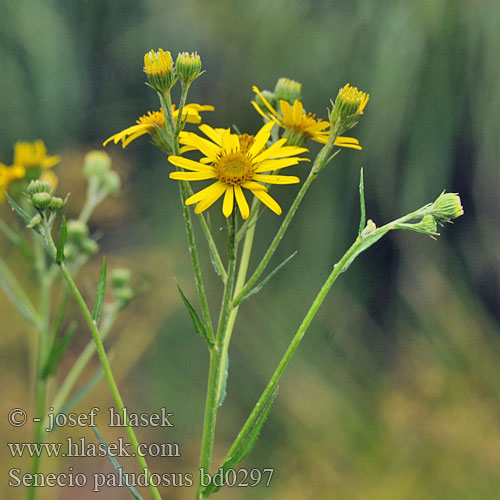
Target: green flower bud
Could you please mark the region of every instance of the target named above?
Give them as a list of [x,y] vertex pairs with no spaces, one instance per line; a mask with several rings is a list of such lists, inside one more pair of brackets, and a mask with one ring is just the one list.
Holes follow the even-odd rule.
[[108,171],[102,179],[102,184],[108,192],[110,194],[116,194],[119,192],[121,185],[121,181],[119,175],[114,171]]
[[79,220],[68,220],[67,223],[67,239],[70,241],[80,241],[88,237],[89,231],[88,227],[86,223]]
[[[267,90],[263,90],[261,93],[263,97],[267,100],[272,107],[275,107],[277,101],[275,96],[274,93]],[[256,94],[254,98],[256,103],[260,108],[266,112],[270,112],[269,111],[259,94]]]
[[27,227],[29,228],[33,228],[40,224],[40,223],[42,220],[41,216],[38,212],[31,220]]
[[423,218],[419,225],[423,232],[436,234],[437,232],[437,223],[435,219],[432,215],[428,214],[423,217]]
[[284,100],[292,104],[301,97],[301,92],[302,84],[290,79],[283,77],[278,80],[275,87],[274,92],[274,96],[277,101]]
[[43,181],[37,180],[32,180],[29,184],[27,188],[27,193],[31,196],[38,193],[51,193],[52,189],[51,185],[48,183]]
[[111,167],[111,158],[104,151],[91,151],[85,155],[84,164],[83,170],[84,174],[87,179],[93,176],[100,177],[107,173]]
[[83,240],[82,240],[80,244],[81,251],[85,254],[87,255],[91,255],[95,254],[98,250],[98,244],[93,239],[87,238]]
[[121,288],[129,285],[131,280],[131,273],[129,269],[117,269],[112,271],[111,276],[111,283],[114,288]]
[[44,209],[48,207],[51,203],[53,198],[52,199],[52,195],[48,192],[39,192],[32,195],[31,199],[33,206],[34,206],[39,209]]
[[73,260],[77,257],[78,253],[79,253],[78,248],[75,244],[69,241],[67,241],[64,247],[64,252],[65,260],[68,261]]
[[200,76],[202,67],[201,57],[195,52],[190,54],[187,52],[183,52],[178,54],[176,61],[176,68],[177,74],[181,80],[186,83],[190,83]]
[[369,219],[365,227],[362,232],[362,237],[364,237],[374,232],[377,228],[376,224],[372,221],[374,220]]
[[448,222],[464,214],[464,212],[459,195],[456,193],[447,193],[443,192],[434,203],[432,207],[433,211],[433,215],[438,222]]
[[124,287],[122,288],[118,288],[114,290],[114,294],[116,299],[120,304],[121,308],[122,308],[129,302],[133,299],[134,295],[133,290],[129,287]]
[[49,206],[49,208],[54,209],[60,209],[65,205],[65,201],[62,198],[58,197],[53,197],[51,202]]

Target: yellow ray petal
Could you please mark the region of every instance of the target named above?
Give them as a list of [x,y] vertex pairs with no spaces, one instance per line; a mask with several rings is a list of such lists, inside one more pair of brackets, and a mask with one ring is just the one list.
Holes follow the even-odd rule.
[[290,184],[299,183],[300,181],[299,177],[291,176],[267,175],[261,174],[257,174],[253,176],[255,180],[271,184]]
[[169,176],[171,179],[178,180],[192,181],[212,179],[216,177],[214,172],[172,172]]
[[263,191],[267,191],[267,187],[262,184],[252,181],[248,181],[241,184],[241,187],[248,189],[252,191],[256,190]]
[[200,163],[183,157],[177,156],[170,156],[168,159],[173,165],[197,172],[213,172],[213,167],[206,165]]
[[266,144],[270,136],[271,129],[274,125],[274,122],[269,122],[263,126],[260,130],[255,137],[254,142],[248,151],[248,156],[252,157],[258,154],[263,148]]
[[234,203],[234,191],[233,186],[228,186],[226,189],[223,204],[223,213],[225,217],[229,217],[233,211]]
[[252,193],[259,199],[270,209],[278,215],[281,215],[282,211],[281,208],[275,200],[269,195],[266,192],[258,190],[252,190]]
[[241,215],[243,219],[247,219],[249,215],[250,209],[249,211],[249,206],[242,190],[240,186],[236,185],[235,187],[234,185],[234,192],[236,199]]
[[265,172],[272,171],[288,167],[299,163],[299,159],[295,158],[285,158],[287,159],[272,160],[268,160],[258,164],[257,168],[255,169],[255,173]]
[[198,204],[195,209],[195,213],[198,214],[202,212],[208,208],[220,198],[225,191],[227,189],[228,185],[221,182],[215,182],[211,187],[213,188],[209,195],[203,198]]

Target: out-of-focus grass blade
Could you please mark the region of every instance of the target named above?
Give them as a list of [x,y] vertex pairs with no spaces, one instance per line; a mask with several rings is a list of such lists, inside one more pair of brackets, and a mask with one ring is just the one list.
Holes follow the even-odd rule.
[[100,317],[106,289],[107,271],[106,257],[103,257],[103,262],[99,279],[97,287],[96,296],[95,302],[92,314],[93,321],[97,324]]
[[360,223],[359,227],[358,236],[361,237],[366,223],[365,197],[364,196],[364,181],[363,168],[361,168],[360,173],[359,191],[360,199]]
[[60,342],[54,342],[47,360],[42,372],[42,379],[46,378],[53,373],[54,373],[64,352],[72,339],[76,331],[76,324],[74,323],[69,327],[64,336]]
[[[123,469],[118,462],[114,457],[107,453],[107,455],[111,462],[114,467],[120,476],[133,498],[137,500],[144,500],[142,496],[139,493],[133,486],[128,484],[126,477],[123,472]],[[98,430],[96,426],[93,426],[92,428],[97,437],[101,444],[102,444],[106,447],[106,451],[108,450],[108,446],[103,437]]]
[[[22,207],[20,207],[8,193],[6,193],[6,197],[13,210],[23,219],[27,226],[31,222],[32,218]],[[36,226],[32,228],[39,234],[41,234],[40,229]]]

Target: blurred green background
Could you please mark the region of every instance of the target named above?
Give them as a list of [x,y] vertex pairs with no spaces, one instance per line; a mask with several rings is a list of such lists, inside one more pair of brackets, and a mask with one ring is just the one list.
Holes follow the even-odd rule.
[[[194,85],[189,100],[216,106],[204,119],[213,126],[237,125],[243,131],[255,132],[262,122],[250,105],[252,83],[271,90],[279,77],[286,76],[302,82],[304,107],[324,118],[329,101],[347,81],[372,94],[365,114],[353,134],[363,144],[363,152],[344,150],[314,184],[275,257],[276,264],[297,249],[299,256],[258,295],[241,308],[231,349],[228,394],[218,422],[215,465],[222,458],[267,381],[322,282],[355,236],[359,219],[357,185],[360,167],[364,167],[368,216],[380,225],[435,199],[443,189],[461,194],[465,214],[436,241],[417,234],[392,233],[358,259],[330,293],[283,379],[276,404],[253,453],[244,461],[244,467],[275,467],[271,487],[233,488],[218,492],[219,499],[278,499],[491,500],[500,498],[499,197],[500,5],[496,0],[336,1],[320,0],[186,1],[78,0],[0,0],[0,118],[0,161],[10,163],[14,141],[44,138],[51,153],[61,154],[61,192],[72,191],[68,212],[75,214],[83,201],[84,186],[80,171],[83,154],[158,105],[155,94],[144,83],[142,55],[152,48],[199,51],[206,72]],[[111,265],[129,265],[143,292],[120,318],[112,339],[115,366],[128,407],[150,413],[163,406],[175,413],[175,429],[139,429],[142,441],[179,442],[183,457],[151,460],[155,472],[194,472],[198,461],[208,357],[202,341],[195,336],[172,279],[177,278],[191,297],[195,297],[176,184],[168,179],[169,168],[163,154],[142,137],[124,151],[115,145],[107,148],[125,182],[120,196],[99,208],[92,226]],[[1,293],[1,414],[14,407],[32,408],[29,360],[33,335]],[[44,461],[45,471],[112,471],[105,458]],[[267,211],[256,233],[255,264],[282,219]],[[104,380],[78,407],[80,411],[112,405]],[[57,376],[61,378],[90,336],[82,324]],[[95,498],[88,488],[41,491],[41,498]],[[199,236],[214,312],[221,291]],[[91,298],[101,256],[97,256],[78,282]],[[0,252],[31,283],[23,261],[2,238]],[[31,427],[12,430],[2,417],[2,434],[17,440],[31,440]],[[193,488],[170,488],[165,499],[193,499]],[[281,205],[287,208],[298,187],[273,191]],[[30,463],[2,455],[3,470]],[[125,490],[108,489],[105,498],[128,498]],[[91,434],[74,430],[60,430],[59,438]],[[23,492],[10,489],[5,498],[24,498]],[[6,205],[0,207],[0,217],[13,221]],[[219,205],[212,211],[216,224],[222,225]],[[109,442],[115,430],[104,429]],[[303,177],[302,166],[291,170]],[[135,472],[134,462],[123,463]]]

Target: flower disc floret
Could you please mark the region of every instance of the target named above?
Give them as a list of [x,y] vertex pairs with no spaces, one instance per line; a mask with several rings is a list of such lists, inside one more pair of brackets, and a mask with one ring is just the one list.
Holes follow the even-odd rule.
[[285,146],[286,139],[280,139],[270,147],[266,147],[273,123],[268,123],[262,127],[255,137],[246,134],[240,135],[232,134],[229,129],[216,129],[202,124],[199,129],[207,136],[208,140],[194,133],[184,132],[180,134],[180,142],[183,146],[182,151],[197,150],[206,156],[198,162],[179,156],[170,156],[169,161],[174,165],[186,171],[179,170],[170,174],[170,178],[181,181],[216,180],[212,184],[198,192],[186,200],[187,205],[196,204],[195,213],[200,213],[207,209],[224,195],[223,213],[227,218],[232,214],[236,201],[243,219],[248,218],[250,211],[243,189],[247,189],[271,210],[280,215],[282,211],[279,205],[267,192],[266,184],[291,184],[299,182],[299,177],[270,174],[270,173],[308,160],[297,156],[307,151],[307,149],[294,146]]

